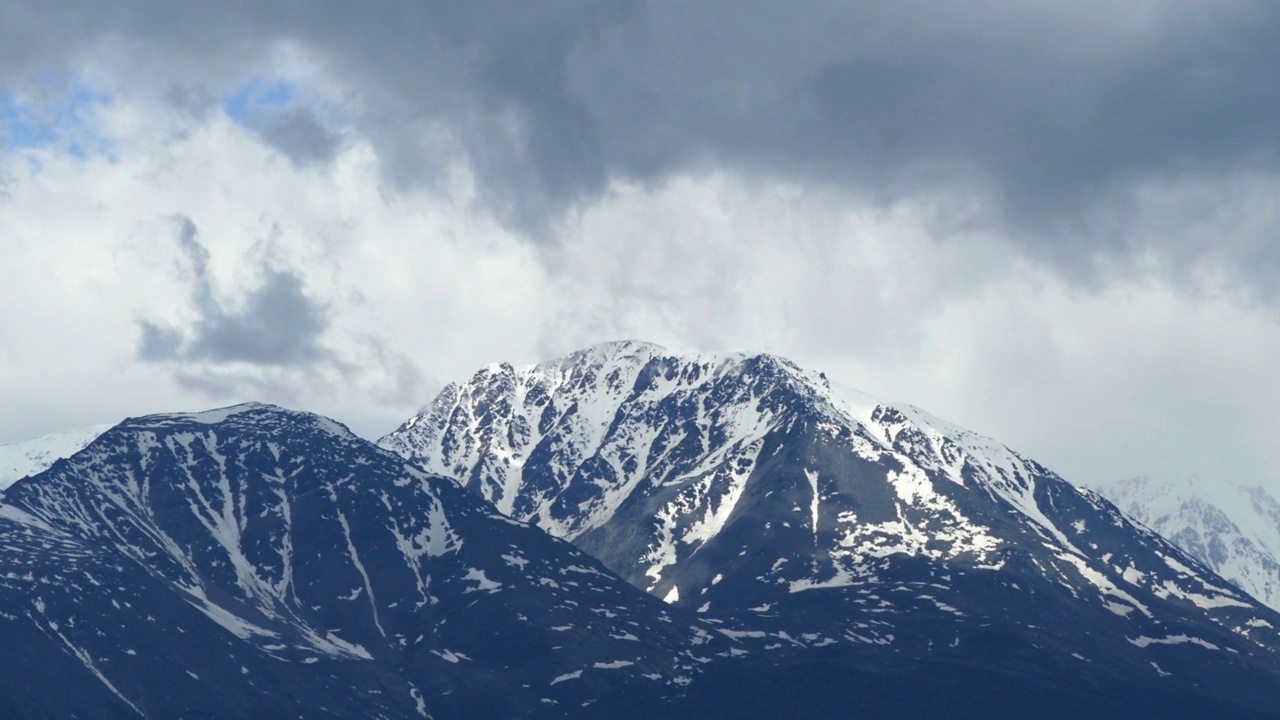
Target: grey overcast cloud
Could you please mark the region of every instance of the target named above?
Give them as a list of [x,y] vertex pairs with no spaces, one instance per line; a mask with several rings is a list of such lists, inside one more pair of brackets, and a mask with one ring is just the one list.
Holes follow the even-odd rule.
[[199,409],[253,398],[328,414],[370,437],[390,430],[448,383],[492,361],[532,362],[613,338],[648,339],[678,350],[774,352],[888,400],[908,402],[1005,442],[1081,484],[1143,474],[1186,474],[1280,488],[1280,381],[1274,380],[1280,351],[1280,4],[1242,0],[884,2],[401,2],[0,0],[0,443],[152,412]]

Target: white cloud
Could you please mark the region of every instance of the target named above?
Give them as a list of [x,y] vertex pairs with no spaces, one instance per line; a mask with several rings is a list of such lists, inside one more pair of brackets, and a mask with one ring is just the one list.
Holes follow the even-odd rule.
[[[225,116],[212,115],[176,128],[156,128],[145,115],[118,98],[102,122],[115,142],[114,160],[100,155],[85,159],[49,147],[5,156],[8,193],[0,202],[6,281],[0,288],[0,334],[6,338],[2,396],[13,399],[0,432],[7,436],[129,414],[239,398],[247,393],[337,414],[369,430],[417,407],[426,397],[390,397],[398,391],[426,393],[421,381],[445,358],[458,357],[452,372],[504,354],[503,349],[536,333],[541,271],[530,247],[451,198],[422,192],[386,193],[380,184],[379,161],[367,143],[352,143],[326,168],[299,168]],[[180,216],[192,220],[209,252],[209,276],[214,296],[233,313],[261,281],[263,267],[295,271],[314,300],[337,308],[321,342],[337,359],[320,367],[271,369],[233,363],[183,362],[176,368],[143,364],[137,358],[141,319],[182,329],[199,319],[191,299],[192,272],[178,241]],[[228,389],[225,398],[194,397],[170,376],[170,368]]]
[[552,282],[558,312],[543,352],[557,353],[610,336],[640,337],[694,349],[763,350],[781,354],[891,400],[909,402],[994,436],[1080,482],[1151,472],[1234,475],[1251,482],[1267,482],[1280,475],[1270,449],[1280,425],[1272,409],[1280,405],[1280,384],[1270,382],[1269,360],[1280,350],[1280,329],[1269,306],[1253,304],[1222,274],[1171,278],[1158,269],[1127,266],[1098,286],[1082,287],[1018,254],[1009,243],[993,237],[939,234],[940,203],[925,201],[882,210],[855,197],[818,196],[775,184],[745,182],[714,175],[676,181],[657,189],[624,188],[582,213],[569,228]]
[[[531,243],[483,208],[469,167],[440,140],[440,181],[431,187],[388,188],[380,149],[352,127],[330,163],[295,164],[257,135],[218,112],[184,114],[119,94],[93,112],[111,153],[78,157],[55,145],[1,156],[7,194],[0,198],[0,338],[1,441],[157,411],[188,409],[253,398],[324,412],[372,435],[389,429],[427,400],[435,388],[492,361],[530,362],[606,339],[638,337],[685,349],[774,351],[889,399],[911,402],[1001,439],[1079,481],[1155,471],[1231,474],[1253,482],[1280,476],[1268,448],[1280,429],[1269,361],[1280,349],[1280,334],[1269,306],[1252,304],[1219,273],[1192,273],[1170,281],[1159,268],[1127,266],[1096,286],[1076,286],[1017,251],[1018,243],[980,231],[981,199],[923,195],[888,206],[851,192],[823,191],[726,171],[682,175],[648,186],[621,182],[558,221],[555,243]],[[308,297],[328,309],[328,323],[317,341],[328,353],[323,363],[277,367],[189,358],[158,365],[139,361],[140,319],[186,329],[200,318],[191,298],[192,271],[178,243],[177,216],[191,219],[208,251],[212,292],[230,313],[241,307],[269,270],[294,272]],[[1202,237],[1239,222],[1227,215],[1194,226]],[[1250,218],[1264,211],[1257,203],[1240,211]]]

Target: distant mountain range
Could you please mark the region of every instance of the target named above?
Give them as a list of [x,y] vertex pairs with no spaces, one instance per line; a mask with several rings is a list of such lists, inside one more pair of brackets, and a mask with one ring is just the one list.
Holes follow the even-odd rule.
[[21,478],[44,471],[57,460],[68,457],[82,449],[94,439],[110,428],[110,425],[101,425],[80,430],[55,433],[25,442],[0,444],[0,491]]
[[681,356],[645,343],[609,343],[529,368],[493,365],[445,391],[378,446],[319,416],[254,404],[201,413],[148,416],[53,446],[0,498],[0,717],[407,718],[556,718],[997,717],[1280,718],[1280,616],[1094,492],[1075,488],[1029,458],[911,407],[881,402],[769,355]]
[[1098,491],[1135,519],[1171,540],[1199,561],[1270,607],[1280,610],[1280,502],[1262,487],[1246,487],[1220,481],[1207,482],[1193,476],[1175,478],[1138,477],[1097,486]]

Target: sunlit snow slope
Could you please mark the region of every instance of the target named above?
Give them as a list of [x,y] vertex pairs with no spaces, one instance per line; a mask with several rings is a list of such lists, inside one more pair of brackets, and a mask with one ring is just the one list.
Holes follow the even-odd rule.
[[1195,477],[1161,478],[1138,477],[1098,486],[1097,490],[1135,519],[1170,539],[1188,553],[1256,598],[1276,609],[1280,609],[1280,502],[1262,487],[1245,487],[1226,482],[1203,480]]
[[37,439],[16,443],[0,444],[0,490],[5,489],[18,479],[44,471],[59,459],[67,458],[79,451],[108,429],[111,425],[102,425],[80,430],[51,434]]

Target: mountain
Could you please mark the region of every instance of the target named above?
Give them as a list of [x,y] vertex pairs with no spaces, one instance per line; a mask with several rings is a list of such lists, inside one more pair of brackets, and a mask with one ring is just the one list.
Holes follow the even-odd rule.
[[51,466],[56,460],[68,457],[82,449],[112,426],[100,425],[80,430],[50,434],[30,441],[5,444],[0,444],[0,490],[5,489],[21,478],[41,472]]
[[0,717],[403,718],[479,718],[588,716],[635,717],[644,703],[672,702],[717,653],[728,653],[734,642],[632,587],[572,546],[502,515],[474,494],[358,437],[328,418],[262,405],[244,405],[211,412],[133,418],[103,433],[80,452],[6,489],[0,502]]
[[998,686],[1041,683],[1041,696],[1119,696],[1135,688],[1157,688],[1143,697],[1170,699],[1191,688],[1214,688],[1222,701],[1260,708],[1280,708],[1280,618],[1162,537],[1131,522],[1101,495],[1076,488],[1034,461],[992,440],[939,420],[914,407],[884,403],[771,355],[682,356],[643,342],[604,344],[532,367],[491,364],[466,382],[452,385],[380,444],[458,481],[508,515],[570,540],[636,586],[678,607],[698,613],[757,655],[774,658],[771,671],[795,679],[794,667],[809,667],[809,681],[825,675],[809,665],[819,656],[828,672],[918,662],[937,675],[944,668],[979,669]]
[[[1280,714],[1279,616],[1092,492],[1078,490],[1028,458],[909,407],[880,403],[773,356],[683,357],[650,345],[618,342],[531,368],[489,367],[443,396],[379,447],[326,418],[259,404],[128,420],[0,493],[0,717],[295,718],[751,718],[806,717],[1277,718]],[[576,546],[520,521],[521,516],[574,541]]]
[[1099,485],[1095,489],[1133,518],[1171,540],[1190,555],[1257,599],[1275,609],[1280,609],[1280,502],[1262,487],[1246,487],[1225,482],[1209,482],[1191,476],[1178,478],[1158,478],[1140,477]]

